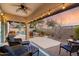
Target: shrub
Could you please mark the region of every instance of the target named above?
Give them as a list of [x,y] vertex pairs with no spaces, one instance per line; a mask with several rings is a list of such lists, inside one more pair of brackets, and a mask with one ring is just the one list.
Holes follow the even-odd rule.
[[79,40],[79,25],[78,25],[76,26],[75,27],[75,35],[74,36],[76,40]]

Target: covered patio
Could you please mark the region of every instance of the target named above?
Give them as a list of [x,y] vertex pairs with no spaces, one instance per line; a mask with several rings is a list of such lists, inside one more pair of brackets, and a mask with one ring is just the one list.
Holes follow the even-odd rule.
[[[72,53],[72,57],[73,56],[78,56],[79,54],[79,48],[74,50],[72,50],[71,45],[67,45],[69,44],[73,42],[74,42],[78,45],[75,46],[75,48],[79,46],[79,19],[78,21],[79,17],[79,4],[77,3],[0,3],[0,45],[1,49],[0,53],[3,55],[10,55],[15,56],[17,55],[22,56],[20,55],[27,56],[67,56],[71,55],[70,53]],[[12,38],[11,37],[11,41],[14,39],[17,39],[15,40],[16,42],[10,42],[9,39],[10,39],[9,37],[7,41],[7,38],[9,35],[10,34],[16,35]],[[3,52],[3,45],[5,48],[9,53],[10,54],[4,53]],[[65,48],[64,47],[63,49],[64,45],[66,45],[70,48],[71,48],[70,50],[68,50]],[[62,48],[61,51],[60,52],[60,48]],[[13,48],[14,50],[11,49]],[[62,43],[63,45],[61,45]],[[6,48],[7,47],[9,48]]]

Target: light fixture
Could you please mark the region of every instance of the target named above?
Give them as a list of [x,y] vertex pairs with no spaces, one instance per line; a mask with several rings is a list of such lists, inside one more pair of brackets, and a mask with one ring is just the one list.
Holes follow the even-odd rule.
[[39,17],[42,18],[42,16]]
[[42,14],[43,15],[42,13],[40,16],[40,18],[43,18]]
[[0,13],[1,16],[5,15],[3,14],[5,13]]
[[48,12],[48,16],[49,15],[52,13]]
[[67,8],[65,7],[65,3],[63,3],[62,9],[63,9]]
[[42,17],[44,17],[44,14],[42,14]]
[[62,9],[65,9],[67,7],[63,6]]
[[51,13],[50,14],[51,9],[49,9],[47,14],[50,15]]

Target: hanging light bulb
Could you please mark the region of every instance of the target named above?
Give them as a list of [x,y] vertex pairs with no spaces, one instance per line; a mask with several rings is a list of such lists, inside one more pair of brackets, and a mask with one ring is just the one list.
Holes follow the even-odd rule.
[[50,15],[50,12],[48,12],[48,15]]
[[5,13],[0,13],[1,16],[5,15],[3,14]]
[[48,10],[48,15],[52,14],[51,13],[51,9]]
[[62,9],[65,9],[67,7],[63,6]]
[[42,15],[44,14],[41,14],[40,18],[44,18],[43,17]]
[[65,7],[65,3],[63,3],[62,9],[63,9],[67,8]]

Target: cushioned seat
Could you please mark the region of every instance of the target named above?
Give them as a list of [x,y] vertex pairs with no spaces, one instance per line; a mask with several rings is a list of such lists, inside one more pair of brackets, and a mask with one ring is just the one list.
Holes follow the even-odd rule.
[[78,52],[79,48],[79,44],[70,45],[66,44],[68,45],[61,45],[60,43],[60,48],[59,53],[60,55],[61,49],[62,48],[66,50],[66,51],[70,52],[70,54],[71,56],[71,53]]
[[20,45],[18,45],[13,47],[12,48],[14,53],[18,56],[24,54],[25,53],[29,51],[27,50],[26,50],[24,46]]
[[61,47],[69,51],[71,51],[71,46],[67,45],[62,45]]
[[9,46],[13,46],[21,44],[24,45],[29,45],[30,42],[28,41],[22,41],[22,39],[20,38],[13,38],[16,40],[13,42],[11,42],[8,37],[7,39]]
[[6,38],[6,39],[9,45],[10,46],[14,46],[20,44],[21,44],[22,40],[21,38],[14,38],[14,42],[11,42],[9,37]]
[[[21,43],[20,45],[12,46],[5,45],[2,47],[1,48],[3,52],[7,53],[8,56],[31,56],[37,52],[38,52],[39,55],[39,49],[32,45],[31,44],[27,47],[28,46],[23,46]],[[28,51],[28,49],[29,49],[29,50]]]
[[30,43],[30,41],[22,41],[21,44],[24,45],[29,45]]
[[4,51],[7,51],[5,52],[9,54],[6,55],[13,56],[20,56],[24,54],[26,54],[26,56],[30,54],[28,53],[32,53],[27,51],[27,49],[26,51],[22,45],[12,46],[12,47],[5,45],[6,46],[2,46],[4,47]]
[[4,56],[9,54],[5,52],[7,51],[5,51],[3,46],[1,47],[0,48],[0,56]]

